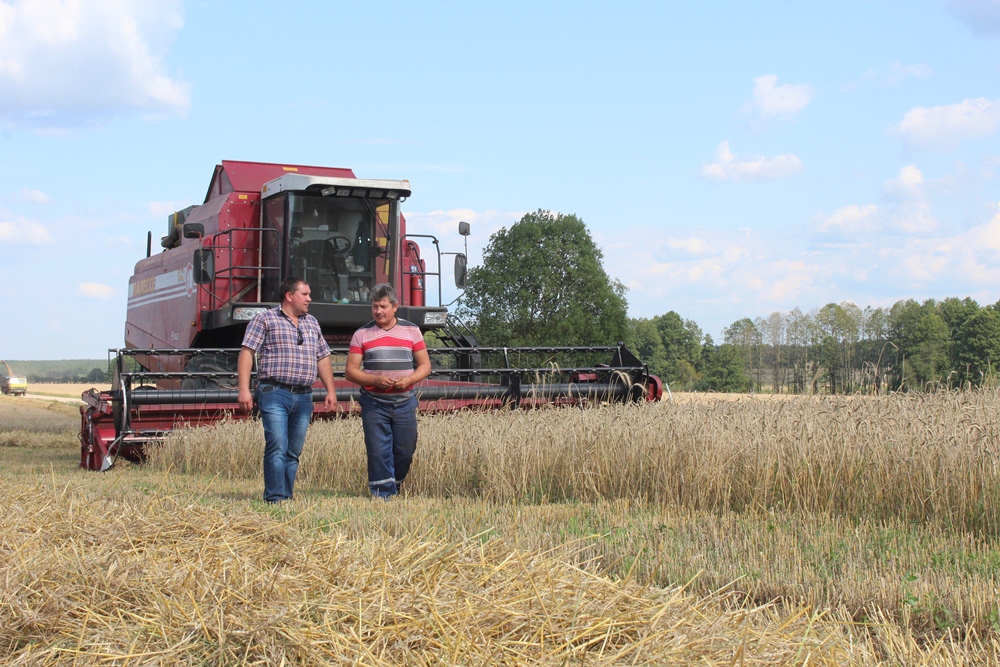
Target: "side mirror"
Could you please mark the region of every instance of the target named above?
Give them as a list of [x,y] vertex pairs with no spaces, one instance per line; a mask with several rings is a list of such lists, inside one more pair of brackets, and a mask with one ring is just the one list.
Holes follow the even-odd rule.
[[196,239],[204,236],[204,225],[201,223],[185,223],[183,226],[183,237]]
[[194,283],[199,285],[213,283],[215,278],[214,261],[214,252],[212,248],[195,249],[192,262]]
[[455,257],[455,263],[454,267],[455,275],[455,284],[458,289],[466,290],[467,284],[467,278],[468,274],[467,267],[467,258],[465,254],[459,253]]
[[460,221],[458,229],[460,235],[465,236],[469,236],[471,232],[471,226],[469,222]]

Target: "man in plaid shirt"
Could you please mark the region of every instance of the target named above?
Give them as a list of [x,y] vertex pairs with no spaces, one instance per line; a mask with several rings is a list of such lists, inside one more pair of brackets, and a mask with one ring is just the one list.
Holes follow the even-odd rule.
[[282,303],[278,307],[260,313],[248,324],[238,362],[239,405],[248,412],[253,408],[254,398],[250,390],[250,378],[255,354],[259,355],[256,397],[265,431],[265,446],[263,460],[264,482],[264,500],[271,504],[292,498],[294,483],[307,429],[313,411],[312,388],[318,375],[327,391],[323,409],[330,412],[337,403],[330,358],[330,351],[317,320],[307,313],[312,296],[309,285],[301,279],[289,276],[281,284]]

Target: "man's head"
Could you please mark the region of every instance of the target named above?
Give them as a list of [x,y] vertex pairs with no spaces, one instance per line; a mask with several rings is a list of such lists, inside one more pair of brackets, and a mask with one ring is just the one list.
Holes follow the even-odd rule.
[[398,301],[396,293],[391,284],[387,283],[381,283],[375,285],[372,289],[370,295],[370,299],[372,303],[384,299],[388,299],[393,306],[398,306]]
[[391,327],[395,322],[395,314],[398,307],[398,300],[395,291],[391,285],[387,283],[376,284],[370,294],[373,319],[381,327]]
[[284,279],[279,288],[282,295],[282,306],[286,307],[291,315],[298,317],[307,313],[311,299],[311,291],[309,285],[303,280],[293,276],[289,276]]

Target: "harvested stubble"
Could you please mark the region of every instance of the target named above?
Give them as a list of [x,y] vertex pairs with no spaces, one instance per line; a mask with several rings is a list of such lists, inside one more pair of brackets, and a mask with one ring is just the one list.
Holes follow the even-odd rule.
[[52,396],[79,399],[82,393],[92,388],[101,391],[109,391],[113,386],[109,383],[36,383],[34,382],[29,385],[29,394],[36,396]]
[[[477,511],[491,516],[492,525],[518,547],[549,548],[586,533],[602,535],[575,557],[598,558],[608,573],[623,574],[623,563],[635,562],[635,573],[669,587],[701,573],[690,590],[705,593],[731,582],[754,600],[784,599],[820,608],[840,608],[856,619],[884,617],[923,635],[938,636],[954,627],[995,637],[999,590],[996,575],[1000,488],[997,465],[1000,397],[996,391],[877,397],[707,399],[676,404],[423,416],[417,458],[406,488],[407,498],[470,499]],[[243,423],[178,433],[154,457],[154,466],[181,472],[210,473],[259,490],[262,438],[259,424]],[[364,495],[364,451],[359,419],[315,424],[310,431],[297,490],[313,499]],[[453,501],[432,511],[452,516],[465,504]],[[348,516],[324,500],[318,516]],[[419,523],[408,510],[405,526]]]
[[[529,552],[477,537],[452,543],[432,534],[374,535],[359,541],[335,532],[297,531],[293,523],[234,505],[224,510],[204,508],[187,498],[87,486],[78,480],[61,488],[14,481],[5,491],[5,511],[0,516],[0,569],[0,659],[6,665],[312,665],[335,664],[386,665],[726,664],[873,665],[880,664],[965,665],[971,649],[991,655],[974,637],[922,647],[906,634],[879,623],[860,626],[805,609],[771,605],[727,611],[725,591],[697,599],[680,589],[660,590],[632,580],[610,581],[585,566],[570,566],[559,552]],[[394,505],[380,505],[387,519]]]
[[[418,452],[407,485],[409,494],[477,497],[496,502],[631,499],[699,511],[754,513],[796,511],[851,518],[929,522],[988,535],[1000,536],[1000,391],[993,390],[865,397],[794,398],[786,401],[747,399],[648,405],[421,416]],[[263,437],[258,423],[226,423],[213,428],[176,433],[162,450],[153,452],[153,464],[161,468],[250,479],[259,477]],[[300,470],[301,483],[337,493],[364,494],[364,445],[359,419],[315,423],[310,430]]]
[[46,406],[45,403],[22,398],[0,397],[0,447],[52,447],[68,440],[77,441],[76,434],[79,429],[79,411],[74,418],[69,407],[60,405]]

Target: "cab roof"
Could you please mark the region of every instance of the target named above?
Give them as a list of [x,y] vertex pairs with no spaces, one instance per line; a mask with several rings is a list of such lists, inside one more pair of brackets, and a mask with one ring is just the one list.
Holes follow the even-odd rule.
[[353,171],[349,169],[286,164],[222,160],[221,164],[216,166],[205,200],[205,203],[218,196],[236,192],[253,193],[259,195],[264,184],[287,174],[296,174],[332,178],[355,178]]

